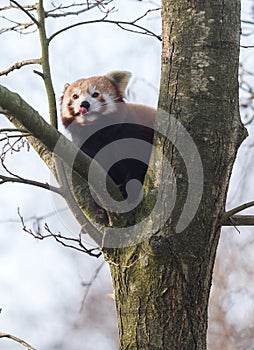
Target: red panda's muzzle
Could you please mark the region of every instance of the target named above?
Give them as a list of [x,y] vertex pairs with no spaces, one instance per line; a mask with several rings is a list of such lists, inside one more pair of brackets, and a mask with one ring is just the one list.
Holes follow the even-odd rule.
[[91,104],[87,101],[83,101],[80,106],[79,113],[82,115],[86,114],[88,112],[90,105]]
[[87,108],[83,107],[80,107],[79,112],[82,116],[83,115],[87,113],[88,112]]

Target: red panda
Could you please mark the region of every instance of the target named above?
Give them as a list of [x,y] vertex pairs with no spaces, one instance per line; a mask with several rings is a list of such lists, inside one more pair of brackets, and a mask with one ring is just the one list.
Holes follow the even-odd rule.
[[[135,179],[143,184],[144,179],[149,161],[153,136],[153,128],[156,112],[154,109],[143,105],[134,104],[125,102],[125,91],[131,75],[128,71],[114,71],[102,76],[97,76],[78,80],[70,85],[66,85],[65,89],[61,102],[61,116],[63,124],[71,134],[73,142],[84,152],[93,158],[106,146],[111,145],[110,151],[99,162],[120,189],[124,198],[129,197],[125,187],[129,180]],[[142,157],[142,161],[135,159],[135,152],[141,151],[132,139],[146,141],[150,146],[145,148]],[[126,140],[125,146],[127,150],[120,149],[117,142],[111,143],[120,140]],[[128,152],[130,148],[134,154],[134,158],[124,157],[122,153]],[[138,193],[136,193],[129,199],[134,200]],[[112,165],[109,169],[108,164]]]

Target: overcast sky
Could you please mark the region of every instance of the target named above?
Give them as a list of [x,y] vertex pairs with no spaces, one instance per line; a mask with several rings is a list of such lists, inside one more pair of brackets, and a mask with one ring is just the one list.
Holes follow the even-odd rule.
[[[0,315],[0,330],[14,334],[29,342],[37,349],[108,350],[117,350],[117,333],[114,303],[108,294],[112,293],[112,289],[108,267],[104,265],[90,290],[82,312],[79,312],[85,289],[82,283],[90,281],[102,261],[64,248],[49,240],[41,242],[35,240],[23,231],[17,213],[18,206],[29,227],[35,229],[35,220],[28,221],[30,217],[39,218],[66,206],[44,190],[18,185],[1,185],[0,192],[1,204],[0,219],[0,307],[2,311]],[[147,104],[155,107],[157,103],[160,69],[161,44],[157,39],[124,31],[113,25],[98,23],[75,28],[55,38],[51,44],[50,58],[53,80],[58,102],[65,83],[84,77],[103,74],[112,70],[131,70],[133,77],[130,86],[130,99],[135,102]],[[246,201],[254,199],[253,180],[253,122],[249,127],[250,137],[241,148],[232,179],[228,199],[228,207],[231,208]],[[48,121],[48,112],[46,97],[41,78],[32,71],[39,67],[26,67],[0,78],[1,84],[18,93]],[[0,34],[1,57],[0,62],[0,71],[19,61],[40,56],[37,33],[22,35],[15,33]],[[50,181],[49,171],[34,152],[23,147],[19,152],[8,157],[6,164],[15,173],[28,178],[46,182]],[[232,302],[231,307],[227,306],[228,322],[240,323],[244,328],[246,320],[253,322],[254,304],[250,289],[244,289],[244,293],[229,293]],[[160,1],[115,0],[108,7],[116,7],[110,18],[125,20],[132,20],[144,14],[147,10],[159,7]],[[39,221],[42,228],[46,221],[53,231],[75,235],[80,229],[67,210]],[[250,228],[240,229],[243,234],[239,235],[234,229],[225,229],[225,235],[220,246],[225,247],[229,234],[237,244],[245,244],[254,230]],[[160,14],[157,10],[141,22],[156,33],[160,33]],[[52,33],[71,22],[73,18],[65,18],[61,20],[51,19],[48,24],[48,33]],[[251,70],[253,50],[242,50],[241,59]],[[104,13],[94,10],[80,17],[82,20],[102,18]],[[8,350],[18,349],[17,345],[7,340],[0,340],[0,348]],[[243,2],[243,19],[250,19],[250,1]],[[233,288],[241,273],[232,275],[228,288]],[[253,44],[253,36],[242,38],[243,44]],[[0,128],[10,125],[3,116],[0,116]],[[7,22],[0,19],[1,28]],[[56,5],[64,2],[54,1]],[[52,1],[45,1],[49,6]],[[18,20],[22,17],[11,17]],[[246,286],[246,278],[242,283]],[[79,17],[73,17],[78,22]],[[91,244],[87,238],[87,245]],[[253,210],[247,211],[253,214]]]

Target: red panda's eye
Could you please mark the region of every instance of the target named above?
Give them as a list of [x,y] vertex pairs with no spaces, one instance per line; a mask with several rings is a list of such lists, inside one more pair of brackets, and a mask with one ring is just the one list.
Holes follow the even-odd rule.
[[72,95],[73,99],[78,99],[80,97],[76,94],[74,94]]
[[99,92],[94,92],[92,95],[93,98],[97,98],[99,96]]

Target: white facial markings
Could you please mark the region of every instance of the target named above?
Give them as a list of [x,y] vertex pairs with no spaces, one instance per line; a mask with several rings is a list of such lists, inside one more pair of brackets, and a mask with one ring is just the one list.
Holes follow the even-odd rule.
[[105,113],[108,114],[115,112],[117,108],[116,109],[116,104],[115,100],[110,94],[106,93],[102,94],[102,95],[105,101],[105,104],[106,108]]
[[80,115],[75,118],[75,122],[79,124],[85,125],[85,123],[86,119],[84,115]]
[[96,121],[98,118],[98,114],[88,113],[89,114],[85,115],[85,121],[90,123]]
[[92,95],[93,93],[97,91],[95,90],[97,90],[95,85],[90,85],[88,89],[89,92],[92,97]]
[[[115,112],[117,110],[116,103],[117,96],[111,91],[107,85],[101,84],[84,84],[77,86],[71,86],[66,89],[65,96],[63,100],[62,107],[62,111],[63,115],[67,118],[74,118],[76,123],[83,125],[88,124],[93,122],[99,118],[104,115],[108,115]],[[91,105],[87,108],[87,112],[82,115],[80,112],[81,105],[85,100]]]
[[81,92],[81,89],[76,87],[75,86],[72,90],[72,96],[76,94],[76,95],[80,96]]

